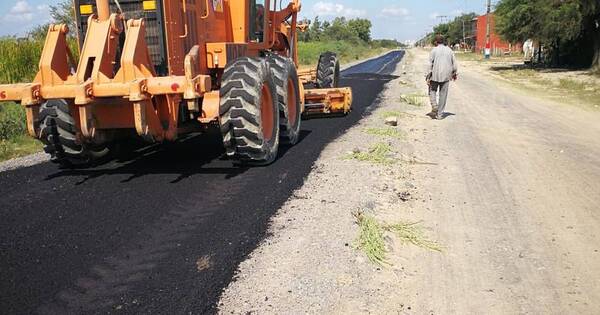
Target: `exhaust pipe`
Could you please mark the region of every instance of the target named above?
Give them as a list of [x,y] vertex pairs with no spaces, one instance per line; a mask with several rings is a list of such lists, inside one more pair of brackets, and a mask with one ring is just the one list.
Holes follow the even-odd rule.
[[96,0],[96,5],[98,17],[99,21],[105,21],[109,19],[110,17],[110,11],[109,0]]

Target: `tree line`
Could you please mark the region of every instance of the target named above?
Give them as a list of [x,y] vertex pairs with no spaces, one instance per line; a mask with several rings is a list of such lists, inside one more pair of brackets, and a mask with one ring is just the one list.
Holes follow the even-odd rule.
[[398,41],[387,39],[373,40],[371,33],[372,24],[370,20],[361,18],[347,19],[344,17],[337,17],[330,21],[324,20],[322,22],[318,16],[312,21],[306,19],[301,22],[310,25],[306,31],[299,33],[298,40],[302,42],[337,41],[346,41],[359,44],[369,44],[384,47],[395,47],[402,46]]

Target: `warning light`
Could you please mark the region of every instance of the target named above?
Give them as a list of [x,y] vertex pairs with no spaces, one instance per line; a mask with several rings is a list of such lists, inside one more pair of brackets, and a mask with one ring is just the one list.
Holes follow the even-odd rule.
[[156,1],[154,0],[150,1],[143,1],[143,8],[145,11],[149,11],[156,10]]
[[89,15],[93,13],[93,6],[91,5],[80,5],[80,14],[85,15]]

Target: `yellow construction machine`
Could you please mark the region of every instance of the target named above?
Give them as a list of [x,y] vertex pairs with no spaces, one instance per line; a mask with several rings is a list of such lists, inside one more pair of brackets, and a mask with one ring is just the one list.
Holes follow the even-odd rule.
[[349,113],[353,96],[349,88],[339,88],[339,63],[334,53],[323,53],[316,70],[298,72],[297,32],[306,26],[298,24],[297,17],[301,7],[299,0],[291,0],[283,6],[282,1],[270,0],[75,0],[73,4],[76,17],[79,57],[77,61],[68,46],[68,26],[55,24],[49,27],[37,74],[32,83],[0,85],[0,101],[17,101],[25,107],[29,134],[41,140],[54,161],[68,167],[86,166],[108,155],[110,144],[131,136],[140,137],[149,142],[173,141],[183,135],[202,131],[213,125],[220,129],[226,154],[234,159],[259,164],[269,164],[276,158],[280,142],[294,144],[298,141],[301,116]]

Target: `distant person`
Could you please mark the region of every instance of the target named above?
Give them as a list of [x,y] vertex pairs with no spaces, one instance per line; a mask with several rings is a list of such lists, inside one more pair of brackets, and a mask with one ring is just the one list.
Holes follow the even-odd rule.
[[[429,87],[429,94],[432,110],[428,115],[433,119],[442,119],[447,100],[449,85],[449,80],[457,80],[457,64],[454,53],[451,48],[447,47],[444,42],[444,37],[440,35],[436,35],[434,45],[436,46],[431,51],[426,73],[426,80]],[[439,103],[438,100],[438,89],[439,91]]]

